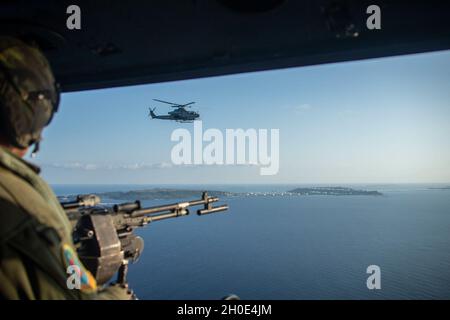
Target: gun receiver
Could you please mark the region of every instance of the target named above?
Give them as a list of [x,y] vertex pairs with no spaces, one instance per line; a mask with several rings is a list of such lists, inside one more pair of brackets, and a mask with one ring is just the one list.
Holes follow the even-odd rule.
[[73,237],[79,257],[86,267],[94,276],[99,284],[105,284],[112,276],[118,272],[118,283],[125,283],[129,260],[133,262],[137,261],[144,248],[144,242],[142,238],[133,234],[135,228],[144,226],[152,222],[189,215],[189,207],[203,205],[202,209],[197,210],[197,215],[204,215],[228,210],[227,205],[213,207],[213,203],[219,201],[218,197],[208,196],[207,192],[203,192],[201,199],[158,206],[142,207],[140,201],[104,206],[100,205],[101,199],[95,195],[78,195],[74,201],[66,202],[60,202],[73,226]]

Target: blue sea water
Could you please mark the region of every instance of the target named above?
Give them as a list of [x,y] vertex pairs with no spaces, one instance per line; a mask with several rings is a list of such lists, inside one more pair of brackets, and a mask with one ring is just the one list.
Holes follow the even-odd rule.
[[[218,299],[232,292],[245,299],[450,299],[450,190],[431,190],[429,185],[370,185],[359,188],[382,191],[384,196],[241,196],[222,199],[231,206],[228,212],[199,217],[195,215],[157,222],[137,231],[145,240],[145,249],[138,263],[131,265],[129,273],[130,285],[141,299]],[[57,185],[53,187],[58,195],[99,192],[118,190],[122,191],[149,188],[155,186],[131,185]],[[285,191],[295,187],[279,185],[264,186],[248,185],[207,186],[207,189],[231,191]],[[367,275],[366,268],[370,265],[378,265],[381,269],[381,290],[369,290],[366,285]],[[143,205],[155,205],[162,201],[145,201]],[[187,186],[196,189],[205,189],[200,186]]]

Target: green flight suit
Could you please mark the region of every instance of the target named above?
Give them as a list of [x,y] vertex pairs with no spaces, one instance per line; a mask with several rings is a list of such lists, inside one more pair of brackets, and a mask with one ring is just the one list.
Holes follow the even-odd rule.
[[52,190],[38,175],[39,169],[33,165],[15,156],[4,148],[0,147],[0,299],[130,299],[131,295],[125,288],[118,286],[110,286],[102,290],[98,289],[93,278],[94,284],[89,290],[79,289],[69,289],[67,283],[68,276],[67,269],[67,259],[63,256],[68,247],[72,255],[77,259],[71,236],[71,225]]

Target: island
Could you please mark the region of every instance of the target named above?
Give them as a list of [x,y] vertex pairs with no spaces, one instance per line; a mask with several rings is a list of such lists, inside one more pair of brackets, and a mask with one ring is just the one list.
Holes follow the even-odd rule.
[[[203,192],[207,191],[208,195],[221,198],[230,197],[284,197],[307,196],[317,195],[336,196],[356,195],[375,196],[382,196],[381,192],[375,191],[359,190],[346,187],[300,187],[287,191],[263,191],[258,192],[254,191],[240,192],[221,191],[217,190],[199,189],[156,188],[122,191],[113,191],[96,193],[101,199],[118,200],[123,201],[148,200],[191,199],[195,199],[200,198]],[[68,195],[64,196],[58,196],[59,200],[64,202],[75,199],[77,195]]]
[[450,186],[444,186],[442,187],[431,187],[427,189],[434,190],[450,190]]
[[383,194],[378,191],[359,190],[346,187],[311,187],[307,188],[304,187],[300,188],[296,188],[287,192],[300,195],[331,195],[335,196],[350,195],[381,196]]
[[209,196],[222,197],[230,196],[234,195],[234,193],[222,191],[208,190],[175,189],[165,188],[154,188],[150,189],[135,190],[125,191],[115,191],[99,193],[96,193],[99,197],[114,200],[132,200],[132,201],[137,199],[142,200],[163,200],[168,199],[201,198],[202,192],[207,191]]

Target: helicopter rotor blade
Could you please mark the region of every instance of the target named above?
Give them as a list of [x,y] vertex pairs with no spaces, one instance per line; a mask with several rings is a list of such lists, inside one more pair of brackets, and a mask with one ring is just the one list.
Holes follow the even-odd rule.
[[190,105],[195,104],[195,102],[190,102],[186,104],[178,104],[162,100],[156,99],[152,99],[155,101],[167,104],[170,104],[172,107],[177,108],[181,108],[179,107],[183,108],[188,107],[190,108]]
[[190,106],[196,102],[189,102],[191,103],[177,105],[171,106],[174,108],[190,108],[193,106]]
[[155,101],[168,104],[175,106],[181,106],[178,104],[169,102],[157,99],[152,99]]
[[190,105],[195,104],[195,102],[191,102],[186,104],[180,105],[183,107],[190,107]]

